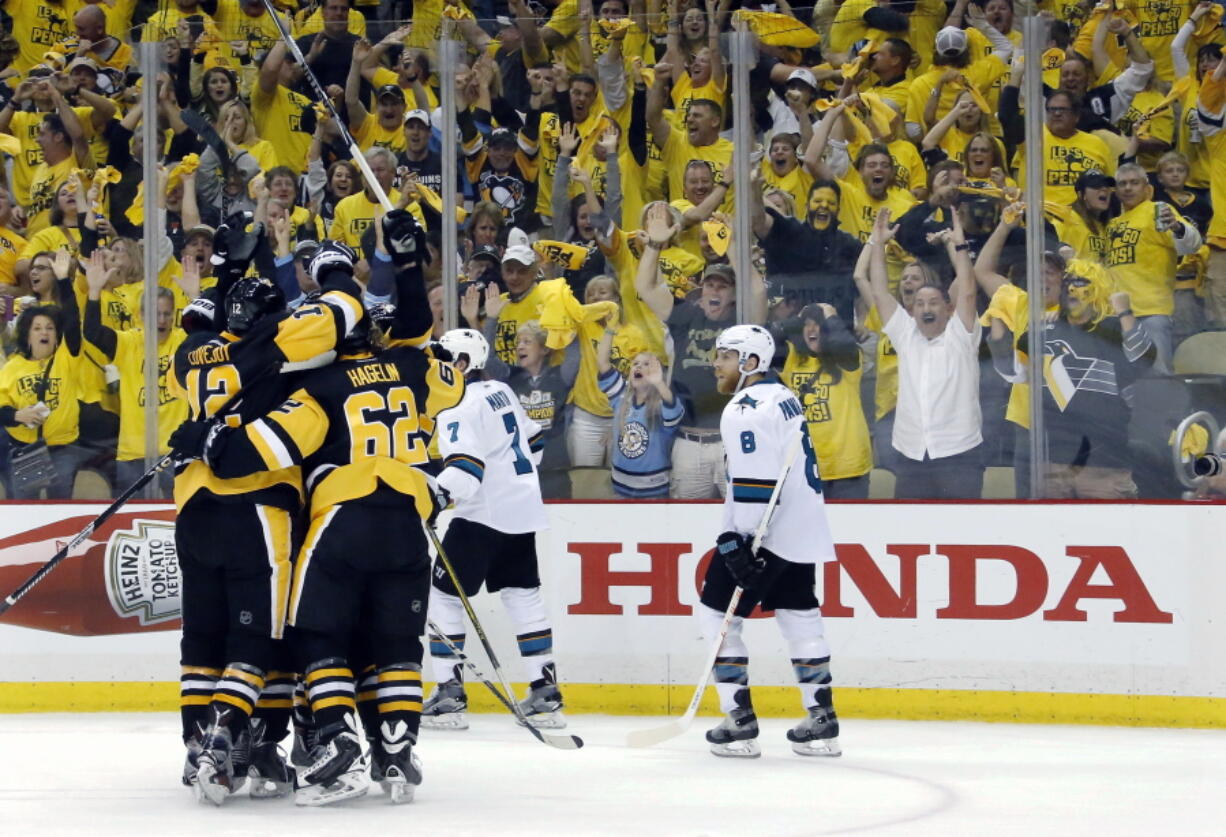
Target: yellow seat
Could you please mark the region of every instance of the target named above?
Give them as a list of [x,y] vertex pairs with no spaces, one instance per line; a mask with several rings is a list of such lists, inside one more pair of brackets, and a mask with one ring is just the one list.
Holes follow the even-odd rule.
[[92,469],[82,469],[77,472],[74,482],[74,486],[72,495],[74,499],[85,500],[107,500],[112,498],[112,490],[110,484],[102,474]]
[[1213,374],[1226,375],[1226,331],[1213,331],[1194,335],[1183,341],[1176,350],[1173,357],[1173,369],[1176,375],[1195,374]]
[[886,469],[874,468],[870,473],[870,482],[869,499],[893,499],[895,492],[896,479],[894,473]]
[[982,493],[982,499],[1016,499],[1016,488],[1014,478],[1014,468],[1010,466],[993,466],[985,468]]

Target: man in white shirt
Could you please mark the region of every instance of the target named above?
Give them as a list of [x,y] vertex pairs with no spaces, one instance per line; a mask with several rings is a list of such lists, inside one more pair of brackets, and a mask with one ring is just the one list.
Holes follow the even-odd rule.
[[978,353],[981,331],[975,308],[975,285],[969,251],[957,213],[953,213],[953,228],[930,235],[931,243],[943,242],[957,274],[949,289],[927,285],[917,290],[911,314],[906,311],[889,292],[884,249],[898,229],[890,226],[888,210],[879,211],[868,245],[871,249],[870,272],[873,300],[885,324],[884,332],[896,349],[899,360],[899,387],[892,445],[901,455],[896,472],[896,497],[901,499],[978,498],[982,491],[981,430]]

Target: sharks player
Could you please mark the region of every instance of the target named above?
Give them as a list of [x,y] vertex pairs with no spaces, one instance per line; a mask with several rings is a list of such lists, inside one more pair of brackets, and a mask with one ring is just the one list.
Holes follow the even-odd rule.
[[[833,545],[825,517],[821,481],[799,401],[768,367],[776,347],[769,331],[758,325],[737,325],[723,331],[717,340],[714,371],[719,391],[733,396],[722,412],[720,430],[727,457],[728,488],[724,504],[723,533],[717,538],[716,556],[708,566],[701,596],[700,619],[705,635],[714,641],[737,586],[744,591],[716,658],[714,676],[725,720],[705,735],[717,756],[758,757],[762,753],[757,741],[759,729],[748,686],[748,650],[741,635],[743,621],[757,604],[774,611],[776,620],[787,643],[807,717],[786,734],[797,754],[809,756],[839,756],[838,726],[831,695],[830,653],[815,592],[815,565],[834,558]],[[782,485],[779,500],[759,549],[754,552],[752,540],[786,462],[794,455],[794,462]]]
[[[483,583],[490,592],[499,592],[516,630],[518,645],[528,671],[531,690],[521,706],[529,721],[536,727],[561,728],[565,726],[552,651],[552,631],[541,594],[534,533],[548,528],[536,465],[545,441],[541,426],[527,417],[515,393],[502,382],[486,380],[483,370],[491,350],[482,333],[469,329],[455,329],[444,334],[440,341],[468,381],[462,402],[439,416],[437,436],[444,465],[438,479],[442,507],[454,499],[455,513],[442,542],[468,597],[476,594]],[[422,724],[436,728],[467,729],[466,700],[459,661],[438,637],[431,636],[431,654],[437,685],[422,711]],[[463,608],[452,579],[440,562],[435,565],[429,603],[429,618],[461,650],[464,642]]]

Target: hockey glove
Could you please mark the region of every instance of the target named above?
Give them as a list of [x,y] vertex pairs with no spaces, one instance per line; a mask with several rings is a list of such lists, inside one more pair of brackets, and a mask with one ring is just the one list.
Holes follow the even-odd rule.
[[718,536],[716,549],[732,577],[741,588],[752,589],[766,569],[766,559],[755,554],[743,536],[736,532],[728,531]]
[[197,420],[187,419],[169,437],[168,444],[176,460],[183,462],[202,457],[208,435],[214,424],[213,420]]
[[382,221],[384,245],[394,264],[398,266],[408,266],[420,260],[424,263],[429,261],[425,232],[409,212],[402,209],[396,209],[386,214]]
[[353,267],[358,259],[357,253],[353,249],[344,243],[333,241],[328,241],[323,243],[309,261],[307,269],[310,276],[317,284],[323,285],[322,276],[325,271],[339,270],[344,271],[348,276],[353,276]]
[[220,285],[222,278],[228,279],[227,287],[248,274],[251,262],[263,238],[265,229],[264,223],[255,223],[251,232],[245,232],[243,226],[223,226],[215,237],[216,244],[212,260],[217,267],[216,273]]
[[447,489],[440,485],[434,481],[430,481],[431,496],[433,503],[433,509],[427,522],[431,527],[435,526],[438,517],[440,513],[451,505],[452,501],[450,494]]

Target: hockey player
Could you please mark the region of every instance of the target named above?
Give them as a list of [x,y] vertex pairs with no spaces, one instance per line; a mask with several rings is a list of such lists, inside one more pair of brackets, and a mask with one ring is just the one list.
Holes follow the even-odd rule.
[[[815,564],[834,559],[833,545],[825,517],[821,480],[799,402],[768,367],[776,349],[770,333],[759,325],[737,325],[723,331],[717,340],[714,370],[719,392],[733,396],[722,412],[720,430],[727,457],[728,489],[724,504],[723,529],[705,576],[701,597],[700,620],[705,634],[714,641],[737,586],[744,591],[716,658],[714,676],[725,720],[705,735],[717,756],[758,757],[762,752],[756,740],[759,730],[748,687],[748,650],[741,636],[743,619],[759,604],[772,611],[787,643],[808,717],[786,734],[796,754],[816,756],[839,756],[838,725],[831,697],[830,654],[815,593]],[[760,547],[755,552],[751,543],[786,462],[795,453],[794,462],[783,483],[779,500]]]
[[[287,731],[294,676],[277,670],[286,652],[277,646],[283,633],[293,553],[302,537],[296,524],[303,494],[301,469],[290,467],[235,480],[220,478],[201,460],[185,457],[176,477],[177,538],[185,591],[182,653],[182,711],[188,758],[183,781],[194,784],[199,797],[219,805],[242,785],[248,753],[255,781],[252,796],[278,796],[288,792],[291,778],[276,747]],[[210,421],[218,416],[234,427],[255,419],[282,402],[288,393],[285,371],[328,352],[364,317],[359,288],[352,275],[355,254],[344,245],[328,244],[315,254],[308,269],[323,291],[314,303],[286,312],[283,294],[268,280],[242,276],[261,232],[227,234],[229,251],[217,288],[224,300],[212,329],[196,328],[175,357],[175,378],[194,418],[177,434],[176,448],[198,448]],[[258,707],[257,717],[248,738],[247,721]],[[193,761],[201,766],[193,777]]]
[[237,480],[301,466],[309,493],[310,524],[294,572],[287,614],[316,729],[314,747],[298,773],[297,805],[323,805],[365,794],[367,785],[356,716],[354,673],[347,658],[356,633],[368,639],[375,666],[380,736],[373,753],[384,786],[393,802],[410,802],[421,779],[420,761],[414,753],[421,708],[421,636],[425,621],[429,566],[422,524],[433,513],[433,497],[425,475],[414,466],[424,464],[437,413],[459,402],[464,384],[454,371],[422,350],[433,324],[414,254],[424,251],[424,238],[415,224],[409,232],[385,224],[384,233],[394,261],[417,281],[398,284],[404,313],[393,332],[392,348],[376,354],[364,319],[341,345],[338,362],[305,374],[300,387],[272,412],[240,428],[212,425],[204,445],[203,458],[219,478]]
[[[491,592],[498,592],[516,629],[519,649],[527,668],[530,691],[520,705],[532,725],[543,728],[565,727],[552,650],[552,630],[541,595],[534,533],[548,528],[536,465],[545,440],[540,425],[526,416],[518,398],[505,383],[483,379],[490,348],[482,333],[469,329],[455,329],[444,334],[440,342],[466,377],[467,389],[462,403],[439,416],[438,443],[444,466],[438,478],[442,505],[455,501],[455,512],[442,543],[468,597],[476,594],[483,584]],[[431,658],[437,684],[423,710],[424,725],[461,730],[468,727],[461,664],[439,637],[431,635]],[[451,577],[439,560],[434,567],[429,609],[430,619],[462,651],[465,639],[463,606]]]

